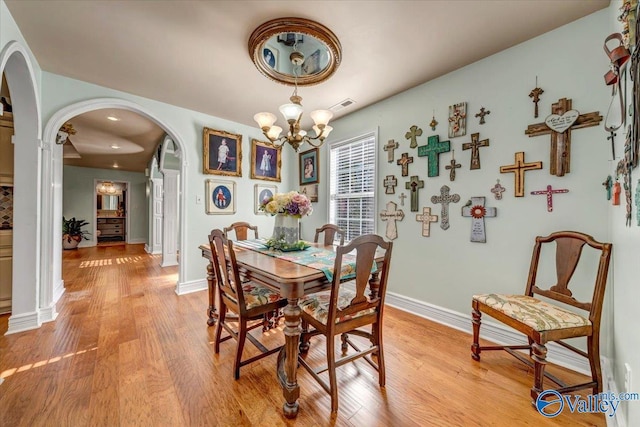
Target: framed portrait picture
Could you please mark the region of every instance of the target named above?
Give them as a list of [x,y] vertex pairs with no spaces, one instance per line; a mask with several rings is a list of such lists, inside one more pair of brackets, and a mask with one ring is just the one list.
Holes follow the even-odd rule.
[[310,55],[305,59],[302,65],[302,70],[303,74],[308,75],[317,73],[321,70],[320,63],[320,57],[321,53],[319,49]]
[[250,175],[251,179],[257,179],[271,181],[281,182],[281,147],[276,148],[269,144],[252,138],[251,145],[251,171]]
[[263,57],[266,64],[270,67],[274,69],[277,69],[278,63],[278,51],[276,48],[269,46],[264,46],[263,49]]
[[269,184],[255,184],[254,189],[254,210],[255,214],[266,214],[266,212],[259,210],[260,205],[266,200],[270,199],[273,195],[277,193],[277,186]]
[[299,163],[300,185],[303,185],[315,183],[319,183],[319,151],[317,147],[299,154]]
[[236,176],[241,177],[242,149],[242,135],[212,129],[205,127],[203,133],[203,156],[204,162],[203,169],[203,173],[208,174],[232,176]]
[[206,181],[206,196],[207,200],[206,205],[206,214],[232,214],[236,212],[236,203],[235,199],[236,195],[235,188],[235,182],[233,181],[210,179]]
[[318,202],[318,184],[308,184],[310,185],[305,185],[301,186],[299,191],[301,194],[305,194],[309,199],[312,202]]

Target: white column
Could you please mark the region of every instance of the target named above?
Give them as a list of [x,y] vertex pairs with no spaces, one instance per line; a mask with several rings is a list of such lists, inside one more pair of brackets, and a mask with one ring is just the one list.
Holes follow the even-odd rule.
[[162,179],[156,178],[152,178],[149,180],[151,188],[150,206],[151,212],[149,239],[148,252],[154,254],[162,253],[163,220],[163,183]]
[[178,197],[178,182],[179,170],[162,170],[164,177],[163,190],[163,212],[162,237],[162,267],[178,265],[178,255],[177,251],[178,247],[178,206],[179,202]]

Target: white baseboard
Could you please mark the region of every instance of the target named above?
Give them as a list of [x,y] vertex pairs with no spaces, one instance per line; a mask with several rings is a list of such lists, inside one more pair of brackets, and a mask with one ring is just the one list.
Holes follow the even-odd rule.
[[40,309],[40,319],[41,323],[45,323],[48,322],[53,321],[57,318],[58,314],[55,303],[52,303],[49,307],[43,308]]
[[[618,389],[614,378],[611,360],[605,357],[601,357],[601,362],[603,381],[603,392],[611,392],[618,396]],[[626,427],[627,425],[625,413],[630,402],[626,401],[621,403],[617,410],[614,417],[605,416],[607,427]]]
[[146,239],[144,238],[138,238],[136,239],[131,239],[126,243],[131,244],[145,244],[145,250],[147,246],[146,243]]
[[156,251],[153,251],[151,247],[150,248],[148,244],[145,244],[144,250],[149,254],[154,255],[160,254],[162,253],[161,249],[157,249]]
[[65,292],[64,281],[65,280],[60,280],[54,285],[53,289],[53,293],[52,304],[56,304]]
[[[389,305],[419,316],[467,333],[472,334],[472,323],[470,314],[464,314],[398,294],[387,292],[385,301]],[[586,375],[591,375],[588,360],[565,348],[554,343],[549,343],[548,348],[547,360],[551,362]],[[481,338],[501,345],[510,344],[519,345],[528,343],[523,334],[500,324],[485,321],[483,316],[481,331]]]
[[186,282],[178,283],[176,287],[176,291],[175,291],[177,295],[182,295],[208,289],[208,283],[206,279],[195,280]]
[[13,315],[9,318],[8,323],[8,329],[5,335],[16,333],[39,328],[41,325],[38,312],[32,312],[19,315]]

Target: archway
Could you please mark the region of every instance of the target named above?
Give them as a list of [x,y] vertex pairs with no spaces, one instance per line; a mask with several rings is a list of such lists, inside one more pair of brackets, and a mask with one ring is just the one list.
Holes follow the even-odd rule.
[[8,334],[36,328],[45,320],[41,314],[40,287],[40,272],[41,260],[39,256],[41,244],[40,216],[41,206],[41,151],[50,148],[40,140],[41,130],[39,92],[35,75],[27,49],[15,41],[10,41],[0,53],[0,74],[4,72],[11,96],[14,119],[14,167],[13,229],[12,290],[12,314],[9,319]]
[[[181,138],[172,128],[142,106],[126,100],[114,98],[100,98],[72,104],[56,112],[47,123],[43,133],[44,141],[53,141],[52,150],[44,155],[43,164],[49,164],[51,173],[43,177],[43,185],[47,188],[51,188],[51,202],[50,209],[43,213],[43,234],[48,235],[51,239],[43,250],[43,257],[52,268],[50,277],[43,278],[43,292],[51,296],[47,304],[54,306],[64,292],[61,267],[62,261],[62,249],[59,241],[53,237],[61,235],[62,207],[62,183],[63,169],[62,146],[54,143],[59,128],[66,122],[76,116],[91,111],[110,108],[124,109],[141,115],[151,120],[163,129],[183,153],[185,145]],[[184,254],[184,193],[184,180],[180,180],[179,220],[180,237],[178,245],[180,253]],[[185,277],[185,262],[180,262],[178,281],[176,290]],[[186,164],[183,158],[179,166],[180,174],[184,177]]]

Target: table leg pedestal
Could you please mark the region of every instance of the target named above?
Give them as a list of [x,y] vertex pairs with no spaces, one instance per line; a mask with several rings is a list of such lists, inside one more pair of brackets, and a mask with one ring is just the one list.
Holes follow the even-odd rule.
[[278,378],[283,389],[283,395],[286,401],[283,407],[284,416],[291,419],[297,416],[299,407],[298,400],[300,393],[300,389],[297,380],[298,347],[301,332],[300,327],[300,318],[301,310],[298,305],[298,298],[289,298],[287,306],[283,309],[285,322],[284,332],[285,338],[285,344],[278,357]]
[[213,326],[215,323],[218,317],[216,310],[215,302],[216,286],[213,263],[211,261],[207,266],[207,277],[209,296],[209,307],[207,312],[208,316],[207,322],[208,326]]

